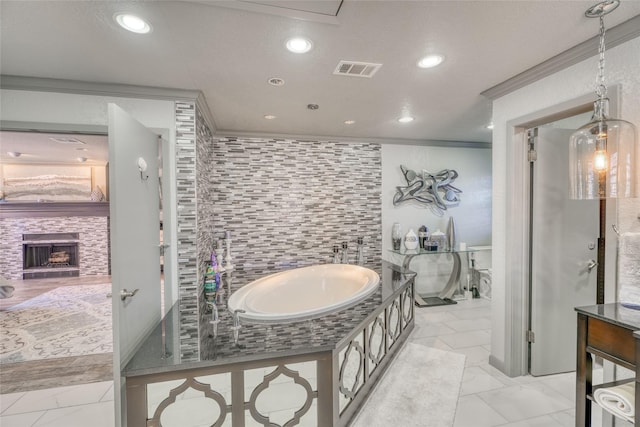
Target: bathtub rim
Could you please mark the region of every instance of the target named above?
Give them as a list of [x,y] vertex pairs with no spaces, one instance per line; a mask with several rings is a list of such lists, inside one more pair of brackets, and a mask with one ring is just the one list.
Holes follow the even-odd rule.
[[329,307],[326,306],[309,310],[283,314],[250,312],[238,313],[238,317],[245,322],[255,324],[268,324],[291,323],[319,318],[354,306],[367,298],[380,288],[381,282],[380,276],[376,271],[366,267],[350,264],[315,264],[307,266],[294,268],[277,272],[264,276],[252,281],[233,292],[227,301],[227,306],[232,313],[238,309],[245,309],[244,301],[254,287],[285,274],[309,269],[322,268],[330,269],[339,267],[353,269],[360,269],[364,271],[369,281],[363,288],[344,300],[334,304]]

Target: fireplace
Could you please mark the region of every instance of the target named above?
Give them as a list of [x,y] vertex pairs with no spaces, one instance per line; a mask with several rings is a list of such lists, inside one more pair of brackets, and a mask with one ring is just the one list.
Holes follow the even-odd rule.
[[75,277],[79,276],[79,253],[78,249],[79,237],[79,233],[39,233],[37,234],[23,234],[23,279],[49,278],[62,277]]

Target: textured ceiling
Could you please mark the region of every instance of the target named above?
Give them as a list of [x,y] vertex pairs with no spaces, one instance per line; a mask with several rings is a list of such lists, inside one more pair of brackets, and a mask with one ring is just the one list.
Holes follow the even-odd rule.
[[[598,20],[584,18],[584,11],[595,2],[575,0],[567,1],[294,1],[0,1],[0,64],[1,74],[199,90],[203,93],[219,133],[276,134],[405,140],[436,140],[490,142],[491,134],[484,126],[491,121],[491,103],[479,93],[598,34]],[[339,60],[364,61],[384,64],[371,79],[332,75]],[[150,22],[154,30],[146,36],[129,33],[116,26],[112,16],[121,10],[136,13]],[[640,1],[623,1],[620,7],[606,18],[608,28],[640,14]],[[301,34],[313,40],[313,49],[305,55],[293,54],[283,49],[286,38]],[[440,67],[425,70],[415,67],[419,58],[428,53],[442,53],[446,60]],[[401,124],[395,120],[405,112],[417,118],[413,123]],[[266,82],[271,76],[283,79],[286,85],[276,88]],[[316,111],[306,109],[309,102],[320,105]],[[275,120],[264,120],[266,114],[278,116]],[[344,120],[356,120],[354,125],[345,125]]]

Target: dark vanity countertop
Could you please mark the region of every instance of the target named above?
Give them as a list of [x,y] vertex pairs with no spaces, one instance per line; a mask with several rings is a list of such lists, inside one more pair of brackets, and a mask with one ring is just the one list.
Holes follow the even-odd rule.
[[588,316],[621,326],[628,329],[640,330],[640,310],[628,308],[619,303],[611,303],[607,304],[603,304],[581,307],[576,307],[575,310],[580,313],[588,315]]
[[218,326],[218,337],[213,339],[213,327],[209,322],[211,315],[205,314],[199,328],[202,328],[199,357],[182,360],[179,354],[180,343],[179,330],[180,321],[177,302],[162,321],[149,336],[124,369],[124,375],[128,377],[205,367],[219,366],[278,357],[302,355],[337,349],[353,330],[364,322],[377,309],[399,295],[409,284],[415,274],[383,260],[377,272],[381,272],[381,285],[371,296],[356,305],[316,319],[266,325],[243,322],[240,332],[239,347],[234,344],[233,340],[231,312],[220,307],[219,312],[221,321]]

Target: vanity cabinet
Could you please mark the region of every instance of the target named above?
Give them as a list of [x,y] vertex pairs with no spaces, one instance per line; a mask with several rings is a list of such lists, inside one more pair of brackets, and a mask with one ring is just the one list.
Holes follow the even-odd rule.
[[597,356],[634,371],[636,388],[635,398],[636,418],[635,425],[640,426],[637,412],[640,407],[640,347],[640,311],[627,308],[619,304],[603,304],[577,308],[577,355],[576,378],[576,412],[575,423],[576,427],[590,427],[593,393],[597,388],[613,386],[629,380],[598,385],[594,385],[592,381],[592,372],[593,356]]

